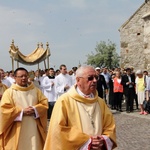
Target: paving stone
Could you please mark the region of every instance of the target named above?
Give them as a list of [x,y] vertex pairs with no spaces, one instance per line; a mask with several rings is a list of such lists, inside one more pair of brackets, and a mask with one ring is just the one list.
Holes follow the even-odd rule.
[[139,115],[139,112],[127,113],[125,112],[121,113],[117,113],[113,112],[116,124],[116,125],[117,143],[118,147],[114,149],[117,150],[150,150],[150,114],[148,115]]

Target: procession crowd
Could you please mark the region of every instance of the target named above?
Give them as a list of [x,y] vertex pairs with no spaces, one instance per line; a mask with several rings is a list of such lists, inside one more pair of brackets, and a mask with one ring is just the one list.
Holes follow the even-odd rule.
[[[147,71],[138,70],[134,72],[133,68],[128,68],[124,69],[118,68],[111,69],[88,66],[74,67],[68,72],[66,65],[62,64],[58,70],[54,70],[54,68],[32,71],[28,72],[25,68],[18,68],[14,71],[7,72],[0,68],[0,97],[1,101],[0,112],[1,117],[0,130],[0,148],[3,149],[7,148],[11,150],[11,146],[15,146],[12,149],[23,150],[22,145],[24,145],[24,149],[31,147],[31,150],[37,150],[62,149],[66,150],[73,149],[77,149],[81,150],[88,149],[110,150],[116,147],[115,123],[110,108],[122,112],[122,103],[125,102],[126,106],[126,112],[130,113],[134,112],[134,109],[140,109],[140,115],[147,115],[150,111],[144,107],[143,103],[146,98],[148,102],[149,98],[150,81]],[[49,130],[47,136],[47,120],[50,120]],[[134,100],[136,104],[136,108],[134,108]],[[28,138],[31,140],[26,140]]]
[[[118,111],[122,112],[122,104],[125,103],[126,105],[126,112],[129,113],[134,111],[134,109],[141,109],[140,114],[148,114],[148,111],[144,111],[143,104],[144,100],[149,100],[150,83],[150,79],[148,76],[148,72],[146,71],[138,70],[135,73],[133,68],[128,68],[124,69],[120,68],[109,69],[106,67],[107,68],[102,68],[96,67],[95,70],[96,72],[98,77],[97,82],[97,89],[99,97],[103,98],[109,107]],[[30,71],[29,74],[28,82],[33,82],[35,86],[39,88],[42,92],[48,99],[49,105],[48,115],[48,119],[50,119],[53,107],[58,97],[64,93],[67,92],[70,87],[75,84],[76,80],[75,78],[77,67],[73,67],[71,70],[67,71],[67,69],[66,65],[61,65],[59,69],[55,70],[53,68],[42,70],[41,69],[34,71]],[[1,79],[1,83],[2,83],[8,87],[10,87],[12,83],[16,82],[14,81],[14,75],[12,71],[6,72],[2,69],[0,69]],[[134,108],[134,101],[136,105],[136,108]]]

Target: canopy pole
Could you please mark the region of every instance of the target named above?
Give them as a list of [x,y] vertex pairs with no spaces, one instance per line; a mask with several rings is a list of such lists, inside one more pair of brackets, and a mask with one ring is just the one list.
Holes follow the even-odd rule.
[[50,66],[49,65],[49,57],[50,53],[49,44],[48,42],[46,43],[47,49],[47,62],[48,70]]
[[47,57],[47,64],[49,70],[49,57]]
[[44,66],[46,70],[47,68],[46,67],[46,63],[44,59]]
[[12,57],[12,70],[14,73],[14,59]]
[[17,68],[19,68],[19,62],[17,60]]

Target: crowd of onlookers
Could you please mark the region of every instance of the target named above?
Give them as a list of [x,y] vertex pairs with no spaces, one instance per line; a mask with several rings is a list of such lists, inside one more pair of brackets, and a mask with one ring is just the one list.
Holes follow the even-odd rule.
[[[136,109],[140,111],[141,116],[143,114],[147,115],[150,111],[145,109],[145,105],[143,105],[144,100],[149,100],[150,80],[148,76],[148,72],[147,71],[137,70],[135,73],[133,68],[128,68],[124,69],[120,68],[109,69],[105,67],[106,68],[102,68],[96,67],[95,70],[98,77],[97,80],[97,89],[99,97],[103,98],[107,104],[110,108],[121,112],[124,111],[122,108],[122,105],[124,102],[126,110],[125,111],[128,113],[132,112]],[[50,118],[54,104],[58,97],[69,90],[71,86],[75,84],[76,81],[75,76],[77,68],[78,67],[73,67],[71,70],[67,71],[67,66],[62,64],[59,69],[55,70],[53,68],[42,70],[30,71],[29,73],[29,77],[28,79],[29,83],[32,82],[39,88],[40,88],[43,93],[48,99],[49,104],[49,108],[48,119]],[[0,69],[0,78],[1,82],[9,88],[13,82],[15,82],[14,78],[13,77],[13,71],[7,72],[6,72],[2,69]],[[1,93],[1,97],[2,95],[2,91]]]
[[103,97],[106,101],[108,105],[109,105],[111,109],[114,109],[121,112],[123,111],[122,106],[123,102],[125,105],[125,111],[128,113],[134,112],[135,109],[140,110],[140,115],[144,114],[146,115],[150,112],[150,108],[146,104],[149,100],[150,80],[150,79],[148,76],[148,71],[136,70],[135,72],[133,68],[125,68],[127,69],[118,68],[110,69],[112,70],[105,68],[101,69],[97,67],[96,70],[98,73],[99,74],[103,75],[104,79],[105,77],[106,85],[108,86],[103,85],[104,92],[103,94],[101,90],[101,94],[98,95],[104,95],[100,97]]

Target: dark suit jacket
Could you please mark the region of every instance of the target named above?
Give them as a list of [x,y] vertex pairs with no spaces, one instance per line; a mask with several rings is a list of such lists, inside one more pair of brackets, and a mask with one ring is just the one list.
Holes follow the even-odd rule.
[[103,75],[99,75],[99,78],[97,82],[97,86],[98,96],[102,98],[103,98],[103,86],[104,88],[104,89],[108,89],[108,87],[107,87],[105,79]]
[[[129,87],[130,86],[125,83],[129,82],[129,79],[127,75],[123,75],[122,78],[121,84],[123,85],[124,93],[126,95],[128,95]],[[135,76],[136,75],[132,74],[129,76],[131,77],[131,81],[133,86],[131,89],[133,89],[133,92],[135,92]]]

